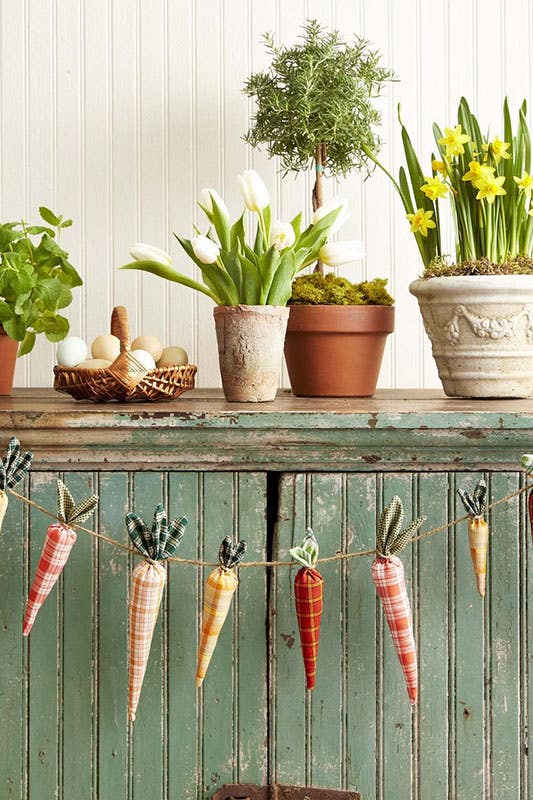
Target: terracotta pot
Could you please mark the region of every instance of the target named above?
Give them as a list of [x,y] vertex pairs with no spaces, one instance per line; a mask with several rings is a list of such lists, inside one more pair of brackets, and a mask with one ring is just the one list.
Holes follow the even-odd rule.
[[372,396],[375,391],[387,336],[394,330],[394,308],[390,306],[347,306],[327,305],[317,306],[291,305],[285,347],[285,356],[293,393],[299,396],[314,396],[353,397]]
[[222,306],[215,307],[214,314],[218,346],[220,368],[225,396],[228,401],[243,402],[262,402],[274,400],[278,386],[280,368],[289,311],[288,307],[239,305],[230,307]]
[[13,380],[17,354],[19,343],[8,336],[0,324],[0,395],[10,395],[12,391]]

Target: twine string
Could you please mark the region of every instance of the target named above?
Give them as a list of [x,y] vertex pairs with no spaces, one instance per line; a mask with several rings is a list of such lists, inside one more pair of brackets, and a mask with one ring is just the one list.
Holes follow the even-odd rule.
[[[97,531],[92,530],[76,523],[69,523],[69,527],[75,528],[133,555],[146,560],[144,556],[135,549],[123,543]],[[417,535],[409,541],[414,542],[422,541],[447,530],[469,519],[471,515],[465,514],[446,523],[432,528]],[[375,549],[367,549],[346,553],[337,553],[331,556],[318,558],[317,563],[325,563],[367,556],[376,555]],[[254,567],[258,568],[279,567],[295,567],[294,561],[277,560],[279,561],[251,561],[241,562],[237,568],[242,569]],[[57,515],[28,498],[9,488],[7,492],[22,502],[34,508],[54,520],[59,521]],[[199,567],[218,567],[220,562],[214,562],[173,556],[164,560],[181,564],[187,564]],[[519,496],[533,487],[533,483],[527,483],[523,487],[496,500],[486,506],[487,511],[514,498]]]

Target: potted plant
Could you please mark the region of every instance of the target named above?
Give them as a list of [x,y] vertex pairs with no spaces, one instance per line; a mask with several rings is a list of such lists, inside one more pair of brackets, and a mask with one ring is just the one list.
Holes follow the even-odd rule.
[[[445,393],[451,397],[498,398],[529,397],[533,392],[533,219],[530,133],[526,120],[526,102],[522,104],[514,132],[507,100],[503,108],[503,138],[483,134],[476,117],[463,97],[459,103],[457,124],[443,131],[435,124],[433,128],[439,156],[432,154],[431,167],[423,170],[399,113],[407,171],[402,166],[397,182],[369,149],[368,153],[391,179],[400,196],[424,266],[422,277],[410,284],[410,291],[417,297]],[[445,254],[442,222],[445,212],[452,219],[455,242],[454,259]]]
[[68,306],[72,300],[71,288],[82,285],[81,278],[68,259],[68,253],[63,250],[59,243],[61,231],[72,224],[72,220],[57,216],[44,206],[39,209],[44,224],[29,225],[23,221],[0,224],[0,396],[11,393],[17,350],[19,356],[29,353],[34,346],[37,334],[44,333],[49,341],[58,342],[66,336],[69,330],[69,321],[57,312]]
[[[271,401],[275,398],[288,314],[287,303],[291,295],[292,282],[297,273],[316,260],[327,244],[328,235],[340,212],[338,207],[301,231],[301,213],[289,223],[272,219],[269,192],[256,171],[248,170],[238,177],[245,205],[242,215],[232,224],[226,204],[214,189],[203,190],[199,204],[208,219],[209,227],[205,235],[199,233],[191,239],[176,237],[187,254],[201,270],[203,282],[198,282],[175,270],[168,254],[156,248],[140,244],[130,251],[135,260],[121,268],[143,270],[194,289],[210,297],[216,304],[214,314],[223,387],[227,400],[244,402]],[[256,215],[257,223],[253,238],[247,241],[245,219],[247,209]]]
[[[324,204],[324,176],[345,176],[353,170],[366,170],[373,165],[367,153],[379,151],[380,141],[375,129],[380,124],[380,114],[373,104],[387,81],[394,79],[393,71],[379,66],[380,56],[360,37],[349,46],[336,31],[328,32],[313,20],[306,23],[301,42],[289,47],[276,47],[270,34],[264,37],[272,61],[267,71],[251,74],[243,90],[256,101],[256,111],[245,140],[253,146],[265,145],[269,156],[279,156],[284,173],[306,171],[314,165],[315,179],[312,194],[313,222],[317,221],[337,207],[341,210],[330,233],[335,232],[348,217],[347,202],[339,198]],[[331,299],[334,282],[328,285],[323,300],[308,304],[302,302],[304,278],[299,278],[298,302],[291,303],[285,351],[291,384],[294,394],[312,396],[358,396],[374,394],[386,336],[393,330],[394,312],[390,305],[366,307],[366,293],[356,290],[357,306],[346,302],[347,293],[340,304]],[[348,263],[356,251],[362,257],[361,243],[351,243],[349,259],[344,246],[331,242],[314,269],[323,275],[324,265],[335,267]],[[310,281],[311,296],[318,287]]]

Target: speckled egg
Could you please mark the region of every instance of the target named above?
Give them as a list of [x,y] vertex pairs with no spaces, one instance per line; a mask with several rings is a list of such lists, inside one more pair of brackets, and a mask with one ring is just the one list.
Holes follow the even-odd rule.
[[111,334],[105,334],[96,337],[91,346],[91,350],[93,359],[104,359],[112,362],[117,358],[120,353],[120,340],[115,336]]
[[111,366],[112,361],[107,359],[97,358],[87,359],[77,365],[77,368],[92,369],[90,370],[98,369],[102,369]]
[[150,353],[150,354],[156,363],[159,359],[163,351],[163,347],[158,339],[154,336],[143,336],[136,337],[131,344],[131,350],[139,349]]
[[177,346],[171,346],[169,347],[165,347],[157,363],[157,367],[180,366],[189,364],[188,355],[184,348]]

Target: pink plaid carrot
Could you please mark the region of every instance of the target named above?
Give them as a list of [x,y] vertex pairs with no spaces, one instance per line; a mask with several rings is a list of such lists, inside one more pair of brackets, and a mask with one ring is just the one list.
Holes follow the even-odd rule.
[[37,569],[29,594],[24,616],[23,629],[23,635],[27,636],[31,631],[39,610],[59,578],[69,558],[72,548],[76,541],[76,535],[70,524],[83,522],[93,513],[98,501],[96,496],[92,495],[76,506],[68,489],[62,481],[57,480],[58,516],[59,522],[51,524],[48,528]]
[[418,692],[418,682],[417,659],[411,611],[402,562],[396,555],[413,536],[426,517],[419,518],[402,531],[403,515],[403,508],[400,498],[395,496],[382,513],[378,529],[376,549],[377,554],[371,569],[372,578],[381,601],[396,652],[405,677],[409,699],[412,704],[416,703]]

